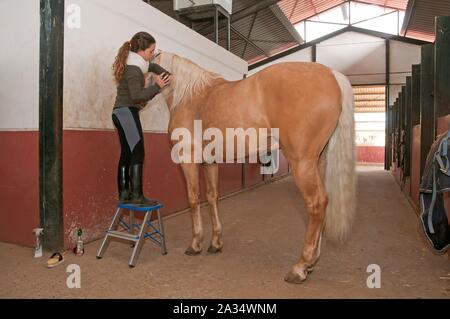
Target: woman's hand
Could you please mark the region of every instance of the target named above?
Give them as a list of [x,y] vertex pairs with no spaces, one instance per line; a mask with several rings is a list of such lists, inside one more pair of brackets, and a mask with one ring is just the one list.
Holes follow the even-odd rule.
[[150,74],[146,77],[145,78],[145,82],[144,86],[145,88],[149,87],[150,84],[153,84],[154,86],[154,82],[155,82],[153,77],[152,74]]
[[161,89],[170,84],[171,79],[171,75],[166,73],[163,73],[156,77],[156,82]]

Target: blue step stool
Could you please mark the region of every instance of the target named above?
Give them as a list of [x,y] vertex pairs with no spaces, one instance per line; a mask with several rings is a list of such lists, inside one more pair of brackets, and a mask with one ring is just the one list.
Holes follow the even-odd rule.
[[[124,204],[118,203],[116,211],[112,223],[107,231],[97,255],[97,259],[101,259],[110,243],[111,238],[118,238],[129,241],[134,243],[134,246],[131,258],[129,263],[129,267],[135,267],[137,260],[139,254],[144,242],[147,238],[151,239],[154,243],[160,246],[162,255],[167,254],[163,224],[159,209],[163,206],[160,202],[153,206],[143,206],[132,204]],[[134,219],[134,212],[144,212],[144,218],[141,224],[135,224]],[[123,210],[129,210],[129,224],[125,223],[122,217]],[[155,212],[158,222],[158,226],[157,228],[151,220],[153,212]],[[120,224],[123,227],[125,231],[118,231],[117,229]],[[137,236],[134,232],[135,228],[139,230]]]

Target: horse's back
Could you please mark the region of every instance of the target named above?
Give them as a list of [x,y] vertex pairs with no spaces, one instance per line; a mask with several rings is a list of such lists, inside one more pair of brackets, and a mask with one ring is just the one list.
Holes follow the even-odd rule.
[[291,116],[295,115],[295,110],[297,110],[299,115],[305,115],[313,108],[318,109],[322,108],[328,110],[341,107],[341,90],[336,78],[331,69],[321,64],[306,62],[283,62],[268,67],[260,71],[254,75],[254,86],[260,94],[264,95],[264,103],[268,111],[280,112],[284,109],[289,112],[294,112]]
[[[208,96],[201,104],[201,117],[204,121],[205,127],[217,127],[223,130],[227,127],[258,128],[280,128],[280,137],[287,143],[292,142],[297,144],[309,141],[314,143],[316,137],[329,136],[336,125],[341,109],[341,91],[332,70],[320,64],[300,62],[285,62],[270,66],[243,80],[232,82],[224,82],[213,87]],[[310,134],[315,135],[305,139]]]
[[318,63],[296,62],[284,62],[267,67],[254,75],[255,86],[258,90],[262,103],[261,107],[271,127],[280,127],[280,136],[285,144],[303,144],[306,149],[315,144],[317,145],[317,152],[321,150],[323,144],[329,137],[335,128],[342,109],[342,103],[341,90],[332,69]]
[[319,63],[307,62],[282,62],[270,66],[256,73],[255,76],[261,79],[271,79],[272,81],[275,79],[285,79],[283,80],[294,82],[293,84],[297,84],[297,80],[304,84],[306,80],[319,80],[325,84],[335,84],[335,78],[331,69]]

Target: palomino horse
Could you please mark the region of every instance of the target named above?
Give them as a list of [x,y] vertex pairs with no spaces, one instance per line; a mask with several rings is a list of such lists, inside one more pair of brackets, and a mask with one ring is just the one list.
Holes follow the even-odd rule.
[[[355,168],[353,94],[351,86],[345,76],[322,65],[314,63],[282,63],[271,66],[248,78],[238,81],[227,81],[217,74],[206,71],[189,60],[170,53],[163,52],[154,61],[173,74],[171,85],[161,90],[170,111],[169,133],[178,128],[187,128],[194,137],[194,120],[202,120],[202,129],[217,128],[225,133],[226,128],[279,128],[279,144],[292,169],[296,185],[302,193],[309,217],[304,244],[299,260],[285,277],[286,282],[302,283],[319,258],[322,233],[324,229],[329,238],[343,240],[350,229],[355,209]],[[199,163],[180,163],[186,180],[187,192],[192,216],[193,238],[185,253],[192,256],[202,251],[203,229],[200,211],[199,176]],[[212,240],[207,252],[215,253],[223,250],[222,227],[219,217],[218,202],[218,163],[203,163],[206,178],[207,194],[213,230]],[[188,141],[194,149],[194,141]],[[227,152],[225,142],[222,149]]]

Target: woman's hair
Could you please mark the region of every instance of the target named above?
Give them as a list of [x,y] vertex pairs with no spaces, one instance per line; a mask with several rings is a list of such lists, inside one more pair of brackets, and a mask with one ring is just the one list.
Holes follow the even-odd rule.
[[140,50],[145,50],[151,46],[149,45],[156,43],[156,42],[153,36],[146,32],[138,32],[133,36],[131,40],[124,43],[119,50],[114,63],[112,67],[113,71],[114,79],[118,85],[122,77],[126,67],[126,62],[130,51],[134,52],[138,52]]

